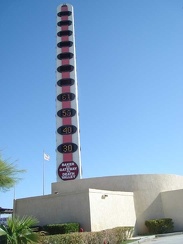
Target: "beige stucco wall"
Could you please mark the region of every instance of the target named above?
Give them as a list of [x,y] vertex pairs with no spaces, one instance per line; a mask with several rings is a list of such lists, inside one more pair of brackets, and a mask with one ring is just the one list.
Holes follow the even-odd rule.
[[177,190],[173,191],[163,192],[161,194],[162,201],[164,213],[164,216],[167,218],[172,218],[172,219],[174,223],[174,227],[176,231],[183,231],[183,189],[181,190]]
[[29,198],[18,199],[14,201],[14,214],[21,216],[28,215],[34,216],[40,221],[38,225],[43,225],[55,223],[78,222],[83,226],[85,226],[85,230],[90,230],[91,226],[90,225],[90,221],[89,198],[89,193],[87,189],[86,191],[82,191],[69,194],[52,194],[44,196],[33,197]]
[[164,217],[164,213],[163,209],[162,200],[160,194],[161,192],[175,190],[179,189],[183,189],[183,176],[173,175],[166,175],[151,174],[147,175],[131,175],[113,176],[83,179],[75,181],[74,182],[70,181],[59,183],[52,183],[52,192],[56,191],[61,192],[74,192],[78,190],[78,189],[83,190],[89,188],[99,189],[113,191],[119,191],[134,192],[134,199],[136,215],[137,220],[136,223],[136,233],[141,234],[146,233],[145,220],[153,218],[160,218]]
[[90,205],[91,225],[91,231],[99,231],[101,230],[113,228],[119,226],[135,226],[136,218],[134,204],[133,193],[126,192],[112,191],[105,191],[93,189],[90,189],[89,192]]
[[40,221],[39,225],[58,223],[75,222],[79,222],[82,228],[86,231],[97,231],[115,227],[118,226],[134,226],[136,220],[135,213],[133,197],[133,193],[104,191],[92,189],[88,189],[85,191],[79,191],[74,193],[62,194],[54,194],[43,196],[34,197],[15,200],[14,205],[14,214],[21,216],[28,215],[34,216]]

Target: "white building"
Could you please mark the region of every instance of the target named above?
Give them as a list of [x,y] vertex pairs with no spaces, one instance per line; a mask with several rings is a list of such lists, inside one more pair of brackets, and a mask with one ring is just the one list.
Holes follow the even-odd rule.
[[135,234],[141,234],[146,233],[145,220],[156,218],[172,218],[174,222],[174,230],[179,231],[183,229],[183,215],[181,214],[183,210],[183,176],[173,175],[164,175],[151,174],[147,175],[131,175],[113,176],[93,178],[74,180],[76,181],[57,182],[52,184],[52,194],[44,196],[33,197],[14,200],[14,214],[21,216],[26,215],[32,215],[39,219],[41,225],[56,223],[79,222],[82,228],[86,231],[97,231],[105,229],[112,228],[119,226],[135,226]]

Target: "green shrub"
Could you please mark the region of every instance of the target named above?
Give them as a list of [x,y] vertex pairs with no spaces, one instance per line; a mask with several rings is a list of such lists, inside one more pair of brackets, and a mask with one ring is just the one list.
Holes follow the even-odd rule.
[[106,243],[121,244],[123,240],[124,241],[131,237],[134,229],[133,227],[118,227],[116,228],[102,231],[98,232],[86,232],[74,233],[58,235],[42,236],[41,239],[40,244],[67,244],[102,244]]
[[49,233],[49,235],[62,234],[64,234],[74,232],[79,232],[79,223],[66,223],[64,224],[51,224],[43,226],[43,230]]
[[148,232],[151,234],[159,234],[172,232],[174,228],[173,222],[171,218],[165,218],[161,219],[153,219],[145,221],[145,224],[148,229]]

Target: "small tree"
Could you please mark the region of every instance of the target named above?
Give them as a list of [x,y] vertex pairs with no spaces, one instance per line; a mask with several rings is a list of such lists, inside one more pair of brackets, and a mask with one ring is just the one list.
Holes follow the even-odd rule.
[[8,218],[7,225],[1,225],[0,228],[0,235],[6,235],[7,237],[8,244],[21,244],[34,243],[38,243],[39,238],[39,234],[35,232],[34,233],[34,229],[30,227],[37,225],[38,224],[38,220],[35,218],[26,216],[20,219],[19,217]]
[[19,170],[16,165],[12,164],[10,164],[1,158],[1,155],[0,157],[0,191],[6,191],[13,187],[20,179],[18,176],[19,172],[20,173],[26,172],[23,170]]

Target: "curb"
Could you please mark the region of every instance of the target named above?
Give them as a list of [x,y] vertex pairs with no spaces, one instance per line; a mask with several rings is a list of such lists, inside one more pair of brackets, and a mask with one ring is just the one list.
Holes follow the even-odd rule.
[[153,236],[139,237],[135,238],[137,239],[139,239],[135,241],[135,239],[133,243],[132,241],[131,244],[137,244],[145,242],[155,238],[157,237],[154,235]]
[[164,237],[168,236],[181,235],[183,234],[183,232],[176,232],[172,233],[160,234],[155,235],[142,237],[138,237],[138,236],[134,238],[139,239],[135,241],[135,239],[133,243],[132,241],[131,244],[137,244],[141,243],[146,242],[152,239]]
[[160,237],[172,236],[175,235],[182,235],[183,233],[183,232],[175,232],[171,233],[159,234],[158,234],[154,236],[159,238]]

